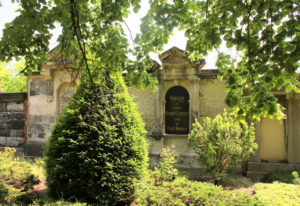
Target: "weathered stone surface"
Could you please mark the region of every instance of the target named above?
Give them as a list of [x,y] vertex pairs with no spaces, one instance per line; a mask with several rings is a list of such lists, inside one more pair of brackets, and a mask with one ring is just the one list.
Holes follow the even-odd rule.
[[27,156],[41,157],[43,156],[44,146],[45,148],[45,143],[43,142],[33,142],[29,141],[28,143],[22,146],[22,147],[24,151],[24,155]]
[[3,120],[24,120],[25,116],[24,112],[0,112],[0,119]]
[[27,94],[26,92],[22,92],[20,93],[0,93],[0,101],[5,101],[9,102],[16,101],[20,101],[20,100],[22,101],[26,99],[27,98]]
[[47,125],[41,124],[31,124],[29,128],[28,129],[28,135],[29,139],[34,138],[45,138],[46,136],[46,132],[45,134],[44,127]]
[[7,103],[5,102],[0,102],[0,112],[6,112],[7,110]]
[[46,79],[32,79],[30,83],[30,96],[42,95],[46,95],[51,96],[53,92],[52,89],[52,80],[50,79],[44,80]]
[[10,135],[10,130],[6,129],[0,129],[0,136],[7,137],[11,136]]
[[29,115],[28,119],[28,123],[31,124],[51,124],[56,122],[56,117],[53,115]]
[[0,96],[0,145],[4,147],[7,146],[17,147],[24,143],[24,139],[25,117],[24,110],[25,106],[24,103],[27,97],[27,93],[1,93]]
[[24,137],[24,130],[10,130],[10,136],[13,137]]
[[7,140],[7,146],[17,147],[20,146],[25,143],[25,139],[21,137],[8,137]]
[[23,112],[24,110],[24,103],[22,102],[8,102],[7,105],[7,111],[14,112]]
[[24,129],[25,125],[25,124],[24,120],[10,120],[7,125],[8,125],[8,129]]
[[52,115],[30,115],[28,118],[28,125],[30,125],[28,128],[28,138],[31,139],[44,139],[48,137],[51,133],[51,131],[53,126],[56,121],[56,116]]
[[8,123],[6,120],[4,120],[0,119],[0,130],[6,130],[8,126],[7,127]]
[[7,137],[0,136],[0,146],[6,146],[7,144]]

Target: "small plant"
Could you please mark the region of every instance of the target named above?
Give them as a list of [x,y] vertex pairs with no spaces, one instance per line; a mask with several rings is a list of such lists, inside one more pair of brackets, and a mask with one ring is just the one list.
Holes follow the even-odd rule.
[[300,180],[299,175],[297,171],[293,171],[292,173],[293,179],[293,183],[299,185],[300,185]]
[[26,193],[21,191],[21,190],[14,187],[10,185],[5,184],[1,182],[0,183],[0,204],[12,204],[17,202],[18,198],[25,194]]
[[172,149],[168,148],[163,148],[162,150],[162,154],[160,155],[161,159],[159,166],[154,169],[153,176],[155,180],[155,183],[156,185],[163,184],[163,182],[167,181],[168,182],[172,181],[177,177],[178,173],[177,169],[175,168],[176,164],[177,156],[175,153],[173,147]]
[[276,182],[287,183],[292,184],[296,182],[297,176],[298,173],[295,170],[294,172],[290,170],[288,171],[274,171],[270,172],[263,177],[262,182],[267,183],[272,183],[278,181]]
[[245,123],[237,121],[229,116],[225,110],[223,115],[217,115],[215,119],[207,118],[204,120],[202,125],[196,120],[194,124],[191,133],[188,138],[190,144],[194,149],[197,154],[197,159],[202,165],[204,169],[214,177],[217,183],[229,173],[233,171],[238,165],[247,160],[251,154],[253,154],[258,145],[255,142],[255,131],[253,125],[249,126]]

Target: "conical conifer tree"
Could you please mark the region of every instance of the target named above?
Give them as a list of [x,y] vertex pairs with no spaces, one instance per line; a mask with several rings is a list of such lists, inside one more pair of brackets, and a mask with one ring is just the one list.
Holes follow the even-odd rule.
[[132,100],[128,94],[127,88],[120,74],[110,74],[106,73],[100,75],[99,81],[94,82],[82,80],[65,109],[64,113],[60,116],[53,130],[45,151],[48,192],[52,197],[59,198],[70,199],[103,205],[124,205],[131,201],[132,195],[134,191],[133,184],[134,179],[139,178],[145,170],[148,160],[144,126],[143,122]]

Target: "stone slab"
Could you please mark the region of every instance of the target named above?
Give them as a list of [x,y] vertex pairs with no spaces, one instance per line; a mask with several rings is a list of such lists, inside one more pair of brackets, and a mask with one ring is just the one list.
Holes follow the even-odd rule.
[[32,81],[30,83],[30,90],[29,92],[30,96],[45,95],[52,96],[52,80],[50,79],[47,80],[43,79],[32,79]]
[[10,120],[7,125],[8,127],[8,129],[24,129],[25,125],[25,121],[23,120]]
[[54,115],[29,115],[28,118],[29,124],[37,124],[42,123],[51,124],[56,122],[56,116]]
[[7,112],[7,103],[5,102],[0,102],[0,112]]
[[7,137],[0,136],[0,146],[6,146],[7,144]]
[[25,116],[24,112],[0,112],[0,119],[3,120],[24,120]]
[[256,172],[270,172],[278,170],[284,171],[295,170],[300,169],[300,164],[296,164],[282,163],[263,163],[249,162],[248,165],[248,173],[249,171]]
[[24,144],[25,143],[25,139],[21,137],[8,137],[7,140],[7,146],[18,147]]
[[20,112],[24,111],[24,103],[22,102],[8,102],[7,105],[7,111],[14,112]]
[[43,155],[45,144],[46,143],[40,142],[28,142],[28,143],[22,146],[22,147],[24,151],[24,155],[28,157],[42,157]]
[[23,133],[25,133],[24,130],[16,130],[12,129],[11,131],[10,129],[10,136],[15,137],[23,137],[23,139],[25,134]]
[[0,129],[0,136],[7,137],[12,136],[10,134],[10,130],[4,129]]

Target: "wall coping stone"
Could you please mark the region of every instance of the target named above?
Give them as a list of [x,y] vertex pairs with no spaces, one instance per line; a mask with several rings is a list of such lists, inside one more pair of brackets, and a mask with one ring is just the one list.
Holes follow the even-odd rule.
[[27,98],[27,93],[23,92],[21,93],[0,93],[0,101],[8,101],[23,100]]

